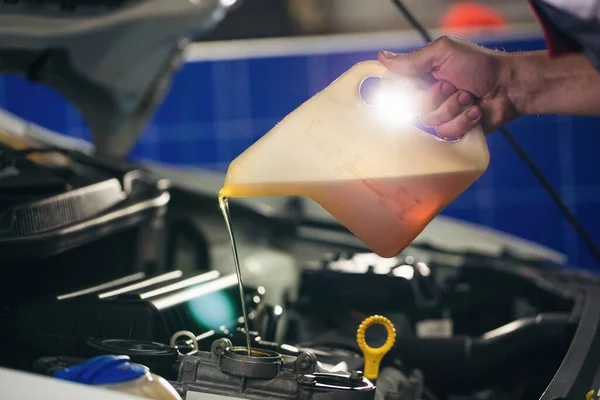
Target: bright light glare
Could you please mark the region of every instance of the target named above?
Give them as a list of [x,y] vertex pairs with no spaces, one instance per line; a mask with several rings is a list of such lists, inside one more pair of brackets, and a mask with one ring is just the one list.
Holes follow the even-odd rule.
[[225,7],[229,7],[234,5],[237,1],[238,0],[221,0],[221,4]]
[[232,303],[232,299],[223,292],[214,292],[207,295],[190,300],[186,305],[188,311],[191,318],[202,328],[216,330],[218,326],[224,328],[223,323],[229,323],[236,320],[236,308]]
[[408,265],[401,265],[393,270],[393,275],[397,277],[401,277],[406,279],[409,280],[413,279],[414,275],[414,269],[412,266]]
[[417,266],[421,275],[426,277],[430,275],[431,271],[429,267],[425,263],[421,262],[417,263]]
[[411,121],[416,115],[413,108],[413,100],[407,91],[400,90],[397,88],[393,88],[380,87],[377,93],[376,93],[373,106],[380,118],[385,121],[392,124],[405,124]]
[[280,347],[285,350],[293,352],[299,352],[300,350],[296,347],[286,344],[282,344]]

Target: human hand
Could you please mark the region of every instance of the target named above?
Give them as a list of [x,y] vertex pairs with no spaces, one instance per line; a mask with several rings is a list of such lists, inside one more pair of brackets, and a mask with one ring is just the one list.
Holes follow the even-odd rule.
[[423,88],[418,91],[416,108],[424,125],[435,128],[439,136],[447,138],[458,138],[480,122],[487,135],[503,124],[517,117],[519,113],[509,94],[510,70],[505,62],[507,56],[503,53],[487,49],[464,40],[448,37],[442,37],[422,48],[409,54],[396,54],[385,51],[380,52],[378,59],[393,73],[416,78],[424,83]]

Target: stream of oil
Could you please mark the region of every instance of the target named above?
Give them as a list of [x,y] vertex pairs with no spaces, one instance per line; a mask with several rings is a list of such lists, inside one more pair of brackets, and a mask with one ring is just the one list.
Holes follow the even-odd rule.
[[234,263],[237,276],[244,323],[244,327],[248,352],[248,356],[252,355],[251,342],[248,321],[248,317],[246,305],[246,298],[244,290],[240,265],[236,243],[232,226],[227,197],[223,193],[222,189],[218,197],[220,207],[229,235],[233,256]]

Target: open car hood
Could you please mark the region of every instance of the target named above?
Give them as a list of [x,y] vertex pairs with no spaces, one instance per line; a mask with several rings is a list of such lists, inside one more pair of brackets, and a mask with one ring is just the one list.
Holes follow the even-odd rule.
[[237,0],[94,0],[55,1],[24,0],[0,3],[0,73],[17,74],[49,86],[63,95],[81,112],[89,125],[98,154],[120,158],[127,154],[169,87],[171,76],[178,66],[188,38],[196,37],[211,29],[225,17],[227,9]]

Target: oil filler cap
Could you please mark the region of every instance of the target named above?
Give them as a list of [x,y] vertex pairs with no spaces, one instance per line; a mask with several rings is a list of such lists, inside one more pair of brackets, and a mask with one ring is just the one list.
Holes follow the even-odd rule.
[[107,355],[93,358],[79,365],[62,369],[55,373],[54,377],[60,379],[84,384],[93,385],[115,384],[135,380],[143,376],[149,371],[147,367],[131,362],[129,356],[119,356]]
[[[364,376],[368,379],[373,380],[378,377],[380,364],[383,358],[391,349],[395,342],[396,334],[394,326],[390,320],[385,317],[377,315],[375,315],[365,319],[360,325],[357,331],[357,342],[364,356],[365,363],[364,368]],[[373,348],[368,345],[365,338],[366,331],[370,326],[379,324],[384,326],[387,332],[387,338],[384,344],[378,348]]]

